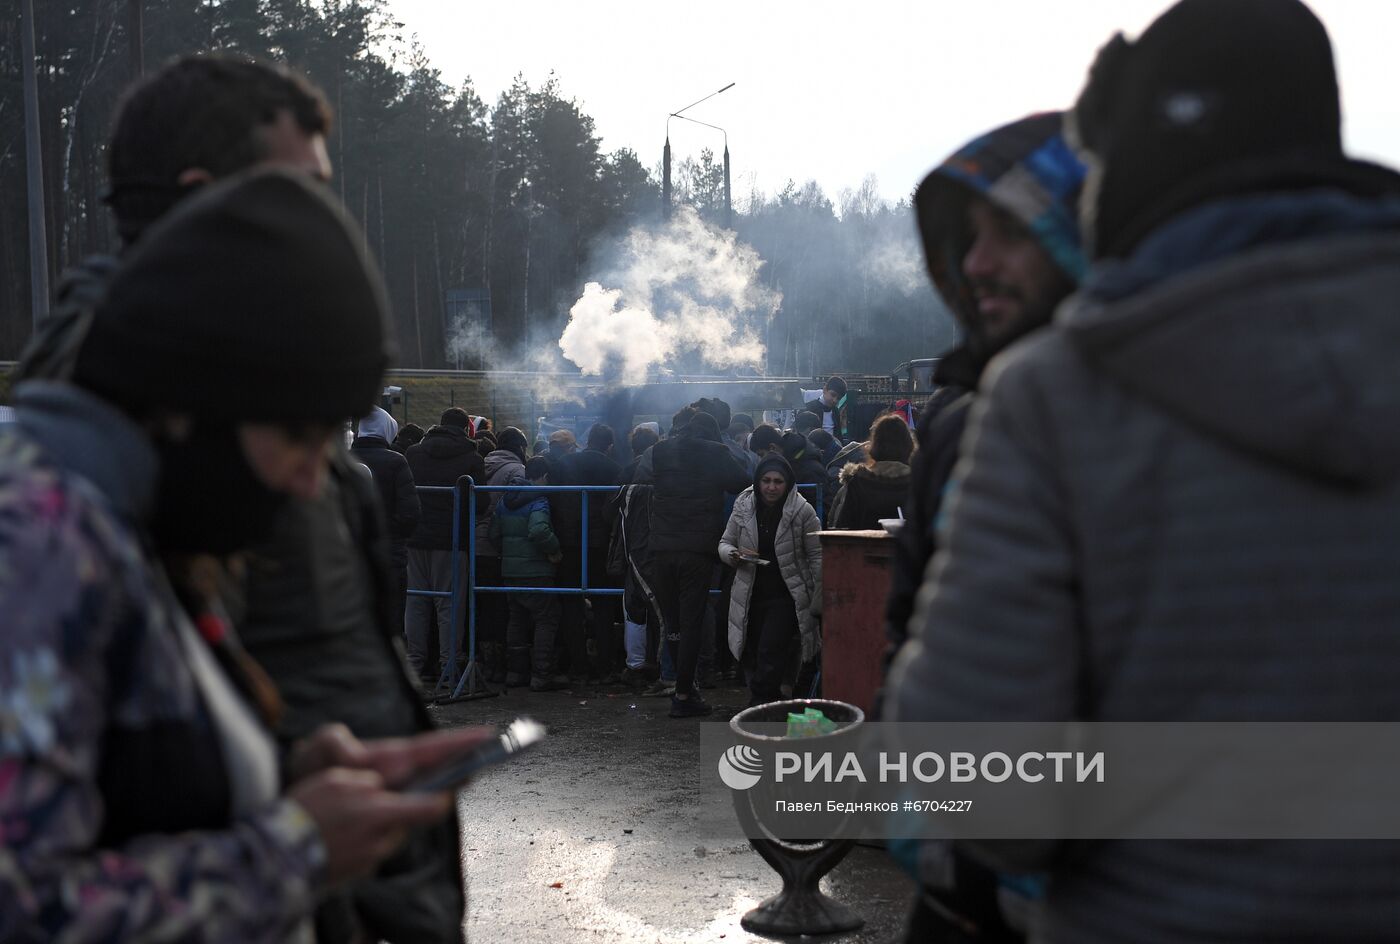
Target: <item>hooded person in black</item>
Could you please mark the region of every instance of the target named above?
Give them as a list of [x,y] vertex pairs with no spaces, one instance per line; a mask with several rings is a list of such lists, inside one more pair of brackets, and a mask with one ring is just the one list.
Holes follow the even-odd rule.
[[819,518],[824,518],[829,505],[826,494],[826,470],[818,451],[804,434],[791,430],[783,435],[781,443],[783,455],[797,478],[797,485],[804,486],[803,493],[817,511]]
[[[620,583],[607,571],[607,553],[612,530],[612,502],[615,492],[588,493],[587,544],[583,544],[582,493],[553,495],[551,502],[555,530],[560,540],[563,559],[559,571],[560,587],[581,586],[583,554],[587,554],[589,587],[616,588]],[[588,600],[592,615],[597,664],[590,668],[586,645],[589,636],[583,597],[565,597],[561,626],[569,659],[569,670],[577,679],[593,675],[605,678],[621,673],[622,645],[616,626],[618,607],[614,595],[589,595]],[[551,485],[616,486],[621,483],[622,469],[613,457],[615,435],[611,427],[598,422],[589,429],[584,450],[567,453],[552,462]]]
[[654,485],[650,519],[650,537],[655,573],[654,588],[677,674],[671,717],[689,717],[709,714],[711,709],[694,688],[709,589],[714,585],[714,550],[725,525],[725,494],[737,494],[750,485],[750,478],[721,441],[715,417],[697,410],[667,439],[650,448],[639,463],[635,483]]
[[393,418],[381,408],[377,408],[360,421],[350,453],[370,471],[387,520],[392,556],[394,599],[392,603],[398,634],[403,635],[407,580],[407,558],[406,541],[415,531],[421,512],[421,506],[410,467],[406,459],[390,445],[397,432]]
[[[453,407],[445,411],[420,442],[408,448],[406,456],[416,487],[453,488],[464,475],[482,484],[486,466],[475,442],[466,435],[471,420],[465,410]],[[421,492],[422,515],[420,523],[407,543],[408,585],[415,590],[451,591],[453,582],[452,560],[454,495],[446,492]],[[421,678],[437,683],[454,647],[458,663],[463,662],[464,654],[460,633],[451,626],[451,599],[413,595],[408,601],[405,623],[409,662]],[[466,568],[464,551],[467,545],[467,509],[463,503],[456,526],[459,557],[457,580],[464,585]],[[428,643],[435,630],[438,643],[438,659],[429,659]]]

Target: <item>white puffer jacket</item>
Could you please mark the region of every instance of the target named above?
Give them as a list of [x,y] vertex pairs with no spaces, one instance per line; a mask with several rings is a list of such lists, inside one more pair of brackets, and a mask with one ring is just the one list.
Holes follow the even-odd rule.
[[[814,509],[797,490],[793,489],[786,499],[775,539],[777,564],[794,602],[801,636],[803,663],[813,659],[820,647],[818,620],[821,610],[821,545],[817,534],[821,526]],[[741,548],[758,549],[759,539],[755,508],[757,499],[751,486],[737,497],[718,549],[721,560],[731,567],[730,552]],[[757,565],[743,562],[736,569],[728,616],[728,641],[735,658],[741,658],[745,642],[749,608]]]

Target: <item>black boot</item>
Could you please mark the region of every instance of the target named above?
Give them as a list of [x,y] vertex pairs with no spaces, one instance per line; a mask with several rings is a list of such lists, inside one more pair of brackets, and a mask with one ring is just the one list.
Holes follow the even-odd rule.
[[530,647],[510,647],[507,651],[507,671],[505,677],[505,684],[509,687],[522,687],[528,684],[530,680]]

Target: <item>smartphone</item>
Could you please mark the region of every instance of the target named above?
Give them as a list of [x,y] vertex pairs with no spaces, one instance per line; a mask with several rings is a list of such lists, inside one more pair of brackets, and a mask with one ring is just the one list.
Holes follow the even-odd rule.
[[770,565],[770,561],[755,555],[746,554],[742,552],[738,554],[738,560],[762,566]]
[[484,742],[466,753],[454,756],[436,767],[420,773],[411,781],[399,789],[403,792],[437,792],[460,787],[476,772],[483,768],[506,760],[538,744],[547,735],[544,726],[529,718],[523,717],[515,720],[496,738]]

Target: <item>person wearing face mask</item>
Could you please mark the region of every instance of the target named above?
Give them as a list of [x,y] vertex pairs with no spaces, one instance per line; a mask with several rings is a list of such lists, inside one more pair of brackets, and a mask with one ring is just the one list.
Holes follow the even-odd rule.
[[771,455],[758,462],[753,485],[738,496],[718,547],[720,559],[736,571],[728,611],[728,640],[731,652],[743,665],[750,690],[750,706],[782,699],[781,682],[799,653],[802,664],[811,661],[820,649],[821,565],[820,523],[812,506],[795,488],[793,469],[782,456]]
[[[208,187],[151,229],[117,273],[78,350],[70,382],[30,380],[15,388],[17,422],[0,431],[0,608],[6,614],[0,712],[0,816],[6,836],[0,879],[0,935],[9,940],[268,942],[307,941],[317,900],[365,876],[401,846],[409,830],[442,822],[453,808],[451,795],[397,792],[414,773],[484,738],[474,731],[362,742],[343,727],[324,727],[281,759],[266,726],[277,710],[276,693],[243,651],[221,603],[193,584],[173,586],[159,555],[187,550],[235,552],[260,538],[286,500],[318,494],[342,416],[364,414],[375,400],[388,358],[384,292],[353,225],[331,197],[300,174],[263,171]],[[306,315],[334,311],[333,321]]]

